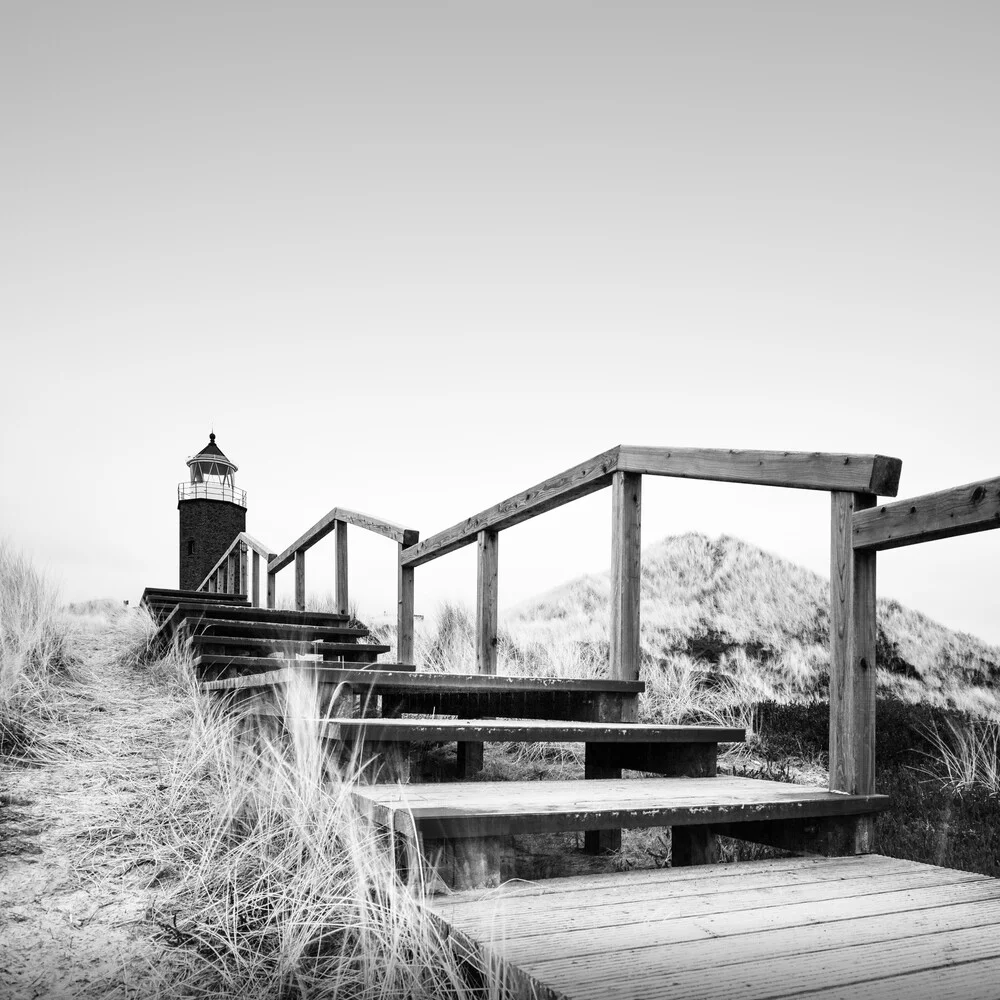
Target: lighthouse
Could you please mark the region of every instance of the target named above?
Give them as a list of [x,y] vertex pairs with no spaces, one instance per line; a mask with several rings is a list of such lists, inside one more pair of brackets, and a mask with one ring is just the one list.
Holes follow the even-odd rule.
[[196,590],[239,533],[246,530],[246,493],[235,486],[236,465],[229,460],[216,443],[215,432],[209,434],[209,443],[187,461],[189,480],[178,484],[179,538],[179,589]]

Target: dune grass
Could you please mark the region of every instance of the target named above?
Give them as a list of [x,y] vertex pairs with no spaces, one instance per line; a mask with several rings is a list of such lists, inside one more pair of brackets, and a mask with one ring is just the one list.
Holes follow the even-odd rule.
[[[337,767],[321,736],[316,689],[300,681],[289,686],[285,708],[289,721],[283,730],[260,728],[257,720],[214,704],[191,689],[189,730],[163,778],[159,794],[151,798],[126,844],[137,857],[155,857],[157,876],[165,890],[155,914],[165,940],[179,958],[157,988],[159,998],[207,995],[253,998],[478,998],[504,995],[499,980],[489,983],[470,972],[454,954],[443,932],[420,905],[423,889],[419,871],[401,878],[392,840],[377,835],[357,812],[348,793],[360,761]],[[183,658],[174,653],[171,661],[179,676],[185,676]]]
[[34,566],[29,559],[6,542],[0,542],[0,755],[21,758],[42,753],[40,723],[57,710],[59,683],[72,678],[79,662],[72,649],[70,621],[60,608],[57,590]]

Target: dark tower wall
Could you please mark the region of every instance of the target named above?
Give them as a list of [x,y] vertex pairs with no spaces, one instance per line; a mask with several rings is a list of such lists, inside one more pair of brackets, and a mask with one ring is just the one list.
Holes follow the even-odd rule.
[[196,590],[239,533],[246,531],[246,507],[225,501],[204,499],[178,501],[180,528],[179,571],[179,588],[183,590]]

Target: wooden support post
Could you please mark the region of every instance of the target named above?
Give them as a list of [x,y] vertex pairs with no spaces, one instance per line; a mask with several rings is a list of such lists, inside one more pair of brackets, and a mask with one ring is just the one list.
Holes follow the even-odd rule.
[[485,530],[478,533],[476,629],[476,650],[477,672],[481,674],[495,675],[497,671],[498,580],[498,532]]
[[236,592],[242,594],[248,593],[248,547],[245,542],[241,542],[239,548],[239,583]]
[[609,677],[618,680],[634,681],[639,678],[640,655],[641,512],[641,475],[636,473],[614,472],[612,486],[612,508],[613,514],[612,545]]
[[671,831],[671,867],[677,867],[717,863],[720,855],[718,837],[709,826],[674,826]]
[[457,762],[456,773],[458,778],[464,779],[482,771],[484,764],[484,744],[481,742],[459,741],[457,745]]
[[297,611],[305,611],[306,603],[305,562],[306,551],[300,549],[295,552],[295,606]]
[[[830,679],[830,790],[857,794],[874,794],[874,766],[876,667],[876,550],[853,550],[852,539],[852,518],[854,511],[872,508],[877,502],[873,495],[834,491],[832,495],[831,524],[831,656]],[[872,851],[873,820],[869,817],[851,818],[854,854]]]
[[236,593],[237,589],[237,555],[235,551],[231,551],[228,556],[225,563],[226,573],[226,588],[225,593],[230,594]]
[[252,577],[251,592],[251,604],[255,607],[260,607],[260,555],[255,549],[252,553],[251,564],[251,573]]
[[336,550],[335,558],[336,562],[336,592],[337,610],[339,614],[348,615],[349,609],[347,521],[337,520],[335,524]]
[[[268,571],[267,574],[266,597],[266,605],[268,609],[274,609],[276,605],[276,573]],[[269,554],[269,562],[274,557],[273,554]]]
[[[493,837],[457,838],[448,840],[421,837],[421,852],[427,869],[449,888],[455,890],[498,888],[501,880],[501,867],[505,846],[505,837]],[[432,886],[436,880],[432,877],[427,877],[427,884]]]
[[399,543],[398,581],[397,650],[398,663],[414,664],[414,566],[403,566],[402,561],[403,544]]
[[[623,769],[612,759],[613,746],[606,744],[588,744],[586,748],[585,767],[585,779],[598,779],[621,778]],[[621,829],[603,829],[601,830],[589,830],[585,832],[585,853],[593,855],[597,855],[621,850]]]

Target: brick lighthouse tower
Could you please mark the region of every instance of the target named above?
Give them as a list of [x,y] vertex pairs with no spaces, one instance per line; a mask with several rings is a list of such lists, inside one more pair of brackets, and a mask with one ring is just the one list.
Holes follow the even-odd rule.
[[216,435],[212,432],[207,445],[186,463],[190,471],[189,481],[178,484],[179,538],[179,589],[195,591],[238,534],[246,529],[246,491],[236,489],[234,478],[237,466],[230,461],[215,443]]

